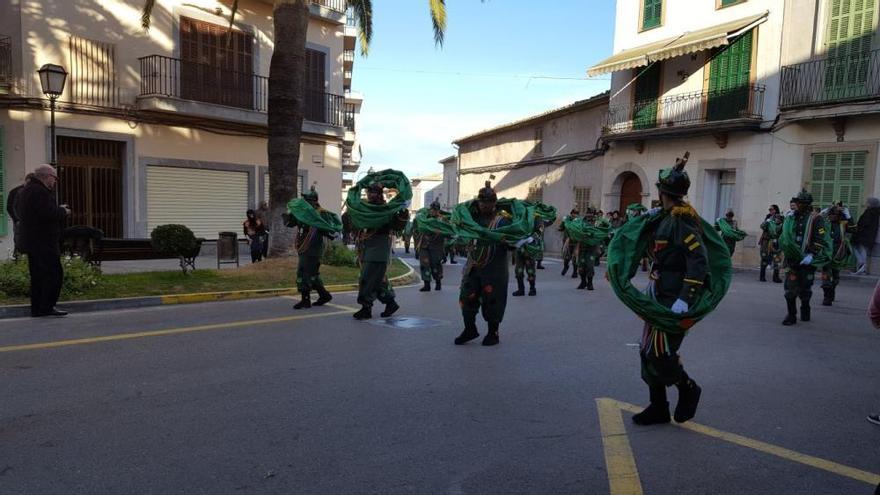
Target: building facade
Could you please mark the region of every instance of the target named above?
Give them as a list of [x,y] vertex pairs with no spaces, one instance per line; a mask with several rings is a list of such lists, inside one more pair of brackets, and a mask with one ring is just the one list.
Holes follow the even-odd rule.
[[[604,94],[541,114],[458,139],[454,143],[458,148],[458,180],[457,201],[473,200],[486,180],[491,180],[499,196],[540,201],[557,207],[561,215],[567,214],[572,207],[600,206],[606,193],[603,187],[605,172],[603,149],[597,146],[601,138],[602,120],[608,111],[608,93]],[[561,249],[561,237],[554,227],[546,233],[546,250],[558,253]]]
[[[60,200],[70,205],[74,215],[69,224],[99,227],[107,237],[143,238],[160,223],[183,223],[203,238],[216,239],[219,231],[239,231],[246,210],[268,199],[267,142],[267,113],[268,73],[273,44],[272,1],[242,0],[231,31],[229,25],[231,2],[211,0],[164,0],[156,3],[149,32],[139,26],[143,0],[65,2],[58,0],[30,2],[0,0],[0,149],[3,195],[38,164],[50,162],[49,111],[36,71],[43,63],[63,65],[69,74],[56,113]],[[343,0],[314,0],[311,5],[307,39],[305,110],[299,166],[299,191],[313,184],[334,196],[341,186],[343,169],[354,172],[358,159],[353,121],[363,99],[349,98],[356,32],[348,23]],[[11,247],[11,228],[4,217],[0,248],[5,254]],[[333,200],[325,206],[337,212],[340,206]]]
[[411,211],[417,211],[422,208],[428,206],[437,198],[443,205],[443,192],[442,188],[443,178],[442,174],[438,174],[422,176],[411,179],[411,183],[413,195],[411,206]]
[[441,202],[444,208],[449,208],[453,207],[459,203],[458,184],[458,159],[457,155],[452,155],[439,161],[443,168],[442,176],[443,180],[441,188],[442,195]]
[[[689,170],[693,183],[689,200],[710,221],[733,209],[742,229],[750,233],[735,254],[736,264],[757,264],[759,227],[771,203],[785,207],[802,186],[811,190],[823,207],[834,201],[845,201],[856,214],[865,197],[877,191],[877,145],[880,134],[876,112],[880,82],[880,66],[877,62],[877,0],[719,0],[700,2],[685,0],[617,0],[614,54],[588,70],[589,75],[612,73],[611,97],[601,136],[607,145],[605,189],[640,188],[645,204],[658,197],[654,184],[659,168],[668,167],[687,150],[691,152]],[[605,207],[616,203],[610,196]]]

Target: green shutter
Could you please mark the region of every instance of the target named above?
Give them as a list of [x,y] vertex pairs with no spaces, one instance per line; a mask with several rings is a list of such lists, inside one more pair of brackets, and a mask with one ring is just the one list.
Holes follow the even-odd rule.
[[649,29],[661,25],[662,11],[662,6],[663,0],[644,0],[643,9],[642,29]]
[[657,101],[660,91],[660,84],[661,62],[656,62],[639,75],[635,83],[635,91],[633,113],[632,117],[633,129],[644,129],[656,127],[658,103]]
[[865,178],[867,162],[867,151],[849,151],[834,153],[817,153],[812,155],[810,178],[810,190],[814,197],[814,203],[818,206],[825,207],[829,206],[834,202],[840,201],[847,205],[854,217],[858,216],[864,197]]
[[4,151],[4,138],[3,129],[0,127],[0,211],[0,236],[6,236],[8,231],[6,205],[6,181]]
[[825,69],[824,98],[828,100],[865,96],[867,92],[867,84],[870,54],[874,31],[874,18],[878,0],[829,0],[830,5],[826,41],[827,60]]
[[745,0],[721,0],[721,7],[725,7],[731,5],[741,2]]
[[723,120],[742,117],[749,114],[751,64],[753,43],[753,31],[749,31],[716,53],[710,63],[707,120],[712,121]]

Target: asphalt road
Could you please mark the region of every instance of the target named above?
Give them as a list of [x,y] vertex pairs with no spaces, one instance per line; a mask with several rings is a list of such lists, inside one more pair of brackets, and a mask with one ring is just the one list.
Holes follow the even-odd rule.
[[[354,294],[338,294],[332,307],[293,312],[291,299],[282,298],[73,315],[64,319],[0,321],[0,494],[179,494],[271,493],[286,494],[401,493],[696,494],[871,494],[877,481],[880,428],[865,421],[865,415],[880,409],[879,335],[863,316],[872,286],[848,282],[839,289],[839,302],[830,309],[815,305],[813,322],[781,327],[784,308],[781,285],[756,282],[752,273],[737,274],[729,294],[717,311],[692,330],[682,349],[687,370],[703,387],[703,400],[694,422],[715,430],[695,431],[672,425],[636,427],[624,404],[645,405],[648,393],[639,376],[637,348],[641,325],[598,276],[597,291],[575,291],[576,280],[560,277],[557,263],[539,272],[538,297],[511,298],[498,347],[451,345],[461,328],[457,300],[460,266],[447,266],[444,290],[422,294],[415,288],[397,289],[401,310],[395,320],[353,321]],[[598,404],[613,405],[600,416]]]

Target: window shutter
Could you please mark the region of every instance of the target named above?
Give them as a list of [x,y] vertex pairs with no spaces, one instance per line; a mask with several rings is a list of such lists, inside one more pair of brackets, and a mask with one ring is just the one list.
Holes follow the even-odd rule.
[[826,50],[828,58],[825,70],[825,99],[834,99],[863,96],[867,90],[868,67],[874,32],[874,18],[877,0],[831,0],[826,39]]
[[649,29],[660,25],[662,16],[662,4],[663,0],[644,0],[643,10],[642,29]]
[[642,73],[636,80],[634,94],[634,102],[632,119],[633,123],[633,129],[641,129],[652,128],[656,126],[658,106],[657,99],[660,92],[660,74],[661,62],[656,62]]
[[830,206],[833,202],[840,201],[847,205],[854,217],[858,217],[865,188],[865,178],[867,162],[867,151],[850,151],[834,153],[817,153],[812,155],[810,178],[811,178],[810,189],[814,197],[815,204],[824,208]]
[[8,231],[7,220],[6,202],[7,198],[6,183],[4,148],[4,139],[3,128],[0,126],[0,236],[6,236]]

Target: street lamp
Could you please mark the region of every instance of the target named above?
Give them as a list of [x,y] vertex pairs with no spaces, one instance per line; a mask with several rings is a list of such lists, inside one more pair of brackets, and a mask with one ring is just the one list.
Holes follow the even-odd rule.
[[56,150],[55,123],[55,100],[62,94],[68,73],[62,66],[54,64],[45,64],[37,71],[39,75],[43,93],[50,99],[50,132],[51,134],[50,163],[53,167],[57,167]]

